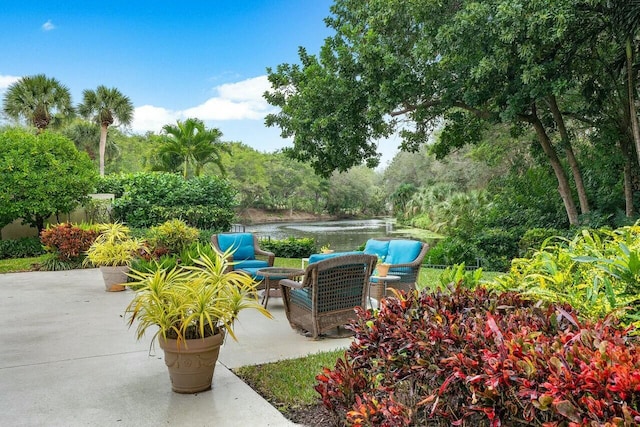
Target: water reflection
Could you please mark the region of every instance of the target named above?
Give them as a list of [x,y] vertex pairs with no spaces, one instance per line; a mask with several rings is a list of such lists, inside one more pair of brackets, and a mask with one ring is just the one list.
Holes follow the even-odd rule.
[[310,237],[316,239],[318,247],[329,244],[332,249],[340,251],[354,250],[371,238],[390,236],[399,237],[408,237],[408,235],[403,235],[401,231],[394,230],[394,225],[391,219],[368,219],[366,220],[342,220],[330,221],[257,224],[246,226],[246,231],[255,233],[261,238],[284,239],[290,237]]

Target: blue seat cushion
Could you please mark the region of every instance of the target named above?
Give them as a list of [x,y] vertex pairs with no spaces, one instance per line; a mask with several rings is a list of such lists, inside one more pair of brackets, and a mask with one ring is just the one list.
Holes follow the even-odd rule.
[[257,271],[264,267],[248,267],[246,268],[236,268],[237,271],[241,271],[246,273],[251,276],[254,280],[258,281],[262,281],[264,278],[261,276],[257,274]]
[[230,234],[218,234],[218,243],[222,251],[233,250],[233,260],[248,260],[255,259],[254,244],[253,234],[249,233],[234,233]]
[[386,257],[388,253],[389,241],[384,241],[372,239],[369,239],[366,243],[364,250],[364,254],[374,255],[386,261]]
[[407,264],[413,262],[418,256],[422,248],[422,242],[411,240],[393,240],[389,242],[389,249],[385,262],[393,265],[398,264]]
[[269,267],[268,262],[263,260],[249,259],[244,259],[246,260],[237,261],[234,266],[235,270],[241,269],[245,270],[249,268],[262,268]]

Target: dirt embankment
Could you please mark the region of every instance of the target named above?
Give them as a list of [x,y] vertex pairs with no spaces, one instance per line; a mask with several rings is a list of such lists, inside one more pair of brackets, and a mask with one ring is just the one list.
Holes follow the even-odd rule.
[[244,224],[256,224],[274,222],[288,222],[309,221],[335,219],[331,216],[327,215],[316,215],[311,213],[286,210],[265,210],[250,208],[237,212],[237,222]]

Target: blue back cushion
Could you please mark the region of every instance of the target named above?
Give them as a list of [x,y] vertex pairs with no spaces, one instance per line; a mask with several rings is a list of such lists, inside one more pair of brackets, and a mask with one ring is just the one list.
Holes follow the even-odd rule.
[[422,242],[411,240],[390,240],[388,254],[384,262],[391,264],[405,264],[410,263],[416,259],[420,252],[422,247]]
[[253,234],[249,233],[235,233],[231,234],[218,234],[218,242],[221,250],[225,251],[229,249],[234,249],[233,258],[235,260],[240,260],[255,259]]
[[364,254],[375,255],[379,258],[383,258],[387,263],[386,257],[388,253],[389,241],[384,241],[372,239],[369,239],[366,243],[364,250]]

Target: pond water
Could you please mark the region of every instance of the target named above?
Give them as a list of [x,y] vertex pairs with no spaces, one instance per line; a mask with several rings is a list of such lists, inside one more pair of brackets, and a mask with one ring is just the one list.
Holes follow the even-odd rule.
[[365,220],[344,220],[309,222],[289,222],[246,225],[245,231],[254,233],[260,238],[285,239],[289,237],[310,237],[315,239],[318,247],[329,244],[331,249],[338,251],[344,251],[355,250],[371,238],[390,236],[397,237],[409,237],[409,234],[403,234],[401,229],[397,230],[392,219],[367,219]]

